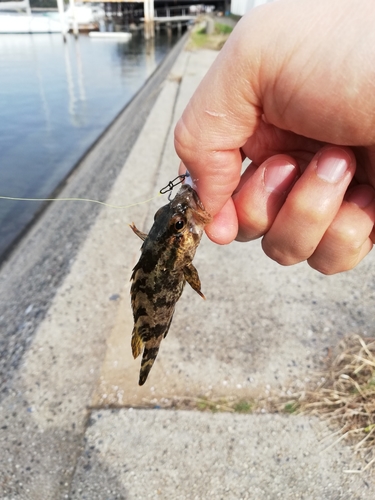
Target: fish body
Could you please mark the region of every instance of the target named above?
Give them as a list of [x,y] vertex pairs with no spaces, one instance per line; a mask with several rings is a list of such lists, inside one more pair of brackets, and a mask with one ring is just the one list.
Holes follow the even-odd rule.
[[211,216],[206,212],[196,192],[191,186],[184,183],[172,201],[158,210],[155,215],[153,225],[148,234],[140,232],[133,223],[130,228],[144,241],[141,250],[141,256],[132,273],[131,300],[134,319],[134,325],[131,344],[134,358],[138,357],[143,351],[139,381],[139,386],[144,384],[158,353],[161,341],[167,335],[172,319],[176,304],[182,293],[186,280],[196,292],[204,298],[198,274],[192,262],[203,233],[204,226],[211,220]]

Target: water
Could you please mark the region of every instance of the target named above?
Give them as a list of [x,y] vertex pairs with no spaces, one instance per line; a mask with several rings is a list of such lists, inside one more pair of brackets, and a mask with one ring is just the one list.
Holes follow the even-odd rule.
[[[138,90],[175,43],[176,38],[158,34],[154,43],[146,43],[141,33],[136,33],[130,42],[92,39],[81,35],[77,41],[70,35],[65,45],[60,34],[20,35],[0,35],[0,195],[18,197],[48,197],[97,138]],[[12,243],[33,217],[38,208],[37,204],[0,200],[0,256]]]

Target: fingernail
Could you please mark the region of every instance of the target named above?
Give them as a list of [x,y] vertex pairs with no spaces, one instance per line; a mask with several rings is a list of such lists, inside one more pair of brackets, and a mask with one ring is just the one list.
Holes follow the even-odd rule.
[[293,183],[297,176],[298,171],[296,166],[292,164],[288,164],[280,165],[280,160],[272,161],[271,160],[265,168],[264,175],[264,184],[267,191],[278,194],[284,194],[290,187]]
[[318,177],[326,181],[331,183],[335,183],[341,180],[344,176],[348,168],[351,163],[351,158],[348,153],[344,150],[340,148],[336,147],[331,147],[324,150],[318,158],[317,161],[317,169],[316,169]]
[[375,196],[374,191],[370,186],[359,186],[348,192],[346,197],[346,201],[353,203],[360,208],[365,208],[370,205],[370,203],[374,200]]

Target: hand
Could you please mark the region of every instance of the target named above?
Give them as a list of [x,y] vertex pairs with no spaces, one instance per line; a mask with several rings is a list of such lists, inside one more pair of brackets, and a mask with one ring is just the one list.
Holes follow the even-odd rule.
[[[375,81],[375,13],[372,0],[357,2],[349,0],[280,0],[254,10],[241,20],[193,96],[175,130],[175,146],[180,158],[196,182],[198,192],[207,210],[216,217],[206,230],[212,241],[223,244],[234,240],[247,241],[264,235],[263,248],[267,255],[286,266],[305,260],[314,268],[328,274],[351,269],[370,251],[374,240],[375,204]],[[242,160],[247,157],[253,160],[241,177]]]

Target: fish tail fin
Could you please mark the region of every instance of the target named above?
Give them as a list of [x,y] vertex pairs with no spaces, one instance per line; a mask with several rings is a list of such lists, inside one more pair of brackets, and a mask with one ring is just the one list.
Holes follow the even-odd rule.
[[149,348],[146,346],[144,350],[141,365],[139,380],[139,385],[142,386],[146,381],[149,373],[152,367],[157,356],[159,350],[159,346],[155,347],[155,346]]
[[144,344],[137,328],[135,327],[134,327],[132,335],[131,343],[132,351],[134,359],[136,359],[140,354],[143,348]]

